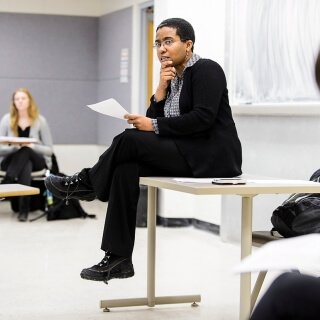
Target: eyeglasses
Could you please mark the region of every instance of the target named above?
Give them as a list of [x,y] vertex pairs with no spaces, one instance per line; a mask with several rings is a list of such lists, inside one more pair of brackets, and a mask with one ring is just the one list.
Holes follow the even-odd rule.
[[171,39],[170,40],[166,40],[162,42],[156,42],[153,44],[153,48],[156,49],[160,49],[162,45],[164,47],[170,47],[175,41]]

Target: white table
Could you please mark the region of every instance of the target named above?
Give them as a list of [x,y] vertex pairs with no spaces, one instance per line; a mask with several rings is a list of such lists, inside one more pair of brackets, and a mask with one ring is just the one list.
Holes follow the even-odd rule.
[[[148,186],[148,226],[147,285],[147,298],[142,298],[107,300],[102,300],[100,303],[101,308],[132,306],[139,306],[144,305],[152,307],[158,304],[170,304],[194,302],[200,302],[201,295],[155,297],[155,267],[156,263],[155,259],[156,245],[156,211],[157,203],[156,194],[157,188],[161,188],[183,192],[195,195],[238,195],[242,197],[241,222],[241,259],[251,254],[252,246],[252,211],[253,197],[262,194],[280,194],[303,193],[320,193],[320,184],[307,181],[283,180],[278,180],[266,177],[260,177],[249,175],[242,175],[245,179],[250,180],[244,185],[216,185],[209,183],[185,183],[177,182],[174,178],[152,177],[140,177],[140,184]],[[247,320],[251,311],[251,274],[241,274],[240,279],[240,320]],[[249,182],[252,180],[256,182]]]

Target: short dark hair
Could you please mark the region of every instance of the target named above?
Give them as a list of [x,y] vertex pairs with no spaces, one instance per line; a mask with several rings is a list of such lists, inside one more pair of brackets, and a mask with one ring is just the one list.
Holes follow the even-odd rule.
[[176,29],[176,33],[180,38],[182,42],[186,42],[187,40],[191,40],[193,43],[192,52],[194,47],[195,39],[195,35],[194,30],[191,24],[187,21],[183,19],[179,18],[170,18],[161,22],[157,28],[156,31],[161,28],[164,27],[174,28]]

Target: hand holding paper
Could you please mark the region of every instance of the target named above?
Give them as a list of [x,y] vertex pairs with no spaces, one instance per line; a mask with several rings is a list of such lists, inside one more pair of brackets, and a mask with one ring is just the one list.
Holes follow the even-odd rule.
[[124,120],[124,116],[129,113],[129,112],[122,107],[115,99],[109,99],[95,104],[89,105],[88,106],[88,107],[97,112],[110,116],[118,118]]
[[94,104],[87,106],[95,111],[103,114],[121,119],[127,121],[128,124],[132,124],[136,129],[143,131],[153,131],[153,128],[151,119],[145,116],[139,115],[131,114],[126,110],[114,99],[110,99]]

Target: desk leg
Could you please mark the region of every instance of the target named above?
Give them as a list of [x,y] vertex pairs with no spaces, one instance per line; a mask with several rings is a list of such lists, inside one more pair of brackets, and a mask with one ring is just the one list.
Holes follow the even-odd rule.
[[157,201],[156,196],[156,192],[157,188],[148,186],[148,213],[147,222],[148,226],[147,235],[148,238],[147,243],[147,294],[148,306],[151,307],[155,306],[155,270],[156,248],[156,205]]
[[105,309],[105,311],[110,311],[109,308],[119,307],[142,306],[154,307],[155,305],[166,304],[192,303],[192,306],[196,306],[196,302],[201,302],[201,295],[169,296],[155,297],[155,276],[156,244],[156,209],[157,203],[156,194],[157,188],[155,187],[148,186],[148,213],[147,248],[147,298],[141,298],[118,299],[110,300],[100,300],[100,307]]
[[[241,259],[242,259],[251,254],[252,248],[252,205],[253,201],[252,200],[255,195],[251,195],[247,196],[243,196],[242,199],[241,238]],[[249,318],[251,307],[251,276],[250,272],[245,274],[241,274],[240,279],[240,320],[246,320]]]
[[[141,306],[146,305],[150,307],[154,307],[156,302],[155,293],[155,268],[156,246],[156,192],[157,188],[148,186],[148,198],[147,221],[147,283],[147,298],[136,298],[108,300],[104,300],[100,301],[100,307],[106,309],[104,310],[109,311],[109,308],[116,307]],[[163,303],[167,303],[166,299]]]
[[148,233],[147,256],[147,305],[150,307],[154,307],[155,305],[164,304],[188,303],[192,303],[192,306],[197,306],[196,302],[201,302],[201,295],[168,296],[158,297],[155,296],[155,280],[156,258],[156,222],[157,192],[157,188],[155,187],[148,186]]

